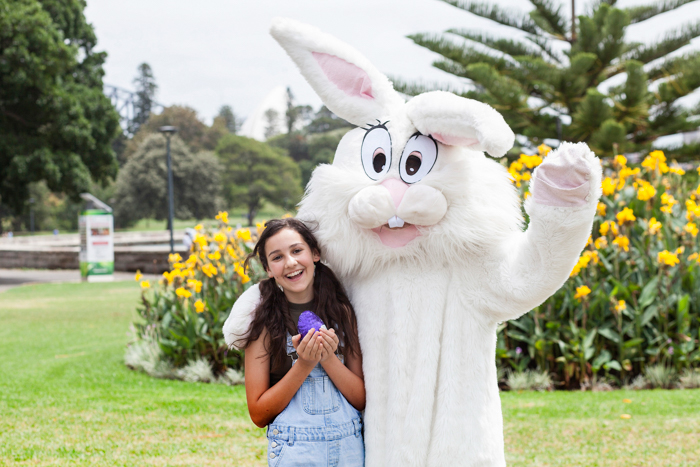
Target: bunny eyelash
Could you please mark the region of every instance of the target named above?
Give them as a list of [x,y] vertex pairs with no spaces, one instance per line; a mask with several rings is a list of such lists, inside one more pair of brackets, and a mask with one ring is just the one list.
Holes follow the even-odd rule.
[[383,123],[378,119],[376,120],[378,124],[367,123],[368,128],[360,127],[361,128],[367,132],[368,132],[376,128],[383,128],[388,131],[388,129],[385,125],[389,122],[388,120]]

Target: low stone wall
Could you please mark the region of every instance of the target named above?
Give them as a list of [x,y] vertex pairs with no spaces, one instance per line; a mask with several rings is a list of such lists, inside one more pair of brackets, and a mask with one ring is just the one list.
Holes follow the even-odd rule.
[[[21,268],[42,269],[79,269],[79,237],[75,233],[66,235],[4,238],[0,239],[0,268],[11,269]],[[159,274],[169,269],[168,256],[170,251],[169,242],[169,232],[153,232],[139,233],[127,232],[115,234],[115,270],[134,272],[138,269],[144,273]],[[175,245],[175,251],[185,256],[187,250],[181,243]],[[182,238],[181,232],[176,232],[175,238]]]

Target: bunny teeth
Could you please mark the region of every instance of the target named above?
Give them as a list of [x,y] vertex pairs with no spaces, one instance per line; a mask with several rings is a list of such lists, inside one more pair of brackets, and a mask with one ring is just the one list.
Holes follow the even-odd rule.
[[404,226],[404,220],[397,216],[394,216],[388,220],[388,224],[389,228],[400,228]]

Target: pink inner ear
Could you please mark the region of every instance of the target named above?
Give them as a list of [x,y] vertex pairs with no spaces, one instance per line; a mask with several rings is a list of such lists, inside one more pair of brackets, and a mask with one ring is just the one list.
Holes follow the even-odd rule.
[[464,146],[468,147],[479,143],[478,139],[472,138],[465,138],[454,136],[445,135],[438,133],[431,133],[431,136],[443,144],[453,146]]
[[335,56],[328,54],[316,52],[311,53],[320,66],[327,78],[337,86],[342,91],[351,96],[357,96],[368,99],[373,99],[371,81],[367,73],[363,70],[355,65]]

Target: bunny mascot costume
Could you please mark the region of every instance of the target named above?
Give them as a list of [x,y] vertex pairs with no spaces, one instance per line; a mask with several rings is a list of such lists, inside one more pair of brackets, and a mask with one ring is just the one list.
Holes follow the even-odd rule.
[[[502,417],[495,360],[497,324],[518,317],[542,303],[566,281],[589,237],[601,185],[601,164],[585,144],[562,143],[534,172],[525,209],[531,221],[524,232],[519,200],[505,167],[484,155],[502,157],[512,146],[515,136],[500,114],[488,105],[445,92],[429,92],[405,101],[386,77],[355,49],[318,29],[287,19],[275,19],[271,32],[330,110],[355,125],[340,141],[333,163],[315,168],[297,217],[318,224],[317,237],[323,249],[323,258],[341,279],[356,309],[366,388],[365,433],[367,467],[403,466],[505,466]],[[236,302],[223,330],[228,343],[244,335],[260,294],[254,286]]]

